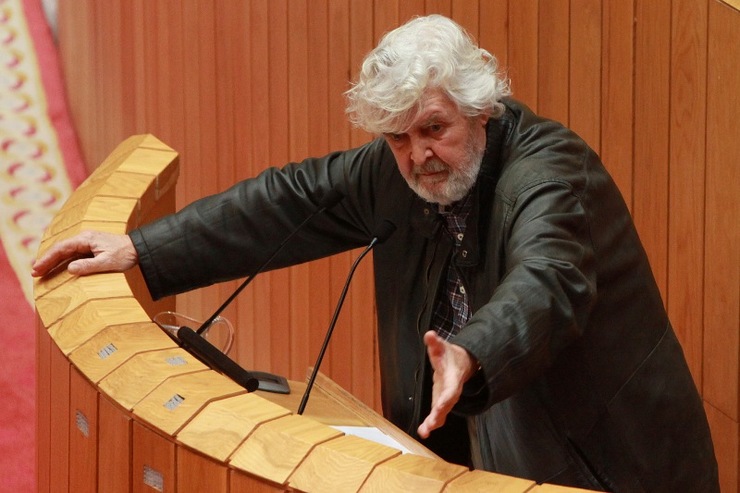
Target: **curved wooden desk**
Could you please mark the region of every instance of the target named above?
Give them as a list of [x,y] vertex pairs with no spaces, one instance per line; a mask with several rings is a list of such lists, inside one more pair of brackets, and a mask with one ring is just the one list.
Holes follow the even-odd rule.
[[[38,467],[39,491],[102,492],[156,491],[173,492],[340,491],[442,491],[561,492],[578,490],[533,483],[526,480],[472,470],[443,462],[325,378],[317,381],[309,414],[293,414],[305,384],[291,381],[292,395],[249,393],[216,371],[212,371],[177,345],[150,320],[154,312],[173,308],[170,301],[152,303],[139,272],[75,277],[61,270],[35,283],[35,298],[38,317],[37,359],[38,379]],[[44,251],[51,243],[89,228],[122,233],[174,209],[174,188],[178,174],[177,153],[152,136],[135,136],[122,143],[73,195],[49,227],[39,250]],[[393,448],[340,432],[328,424],[376,426],[398,440],[414,453],[404,454]]]

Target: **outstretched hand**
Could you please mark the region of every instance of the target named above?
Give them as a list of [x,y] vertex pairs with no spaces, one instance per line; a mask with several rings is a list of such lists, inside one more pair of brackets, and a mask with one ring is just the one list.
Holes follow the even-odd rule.
[[68,261],[67,271],[75,275],[87,275],[100,272],[124,272],[137,264],[138,258],[136,251],[128,235],[93,231],[85,231],[71,238],[59,242],[51,246],[41,257],[37,258],[32,267],[32,276],[37,277],[44,276]]
[[444,425],[447,416],[459,399],[462,393],[464,383],[473,376],[478,367],[473,357],[463,348],[448,342],[441,338],[433,331],[427,331],[424,336],[424,342],[426,346],[433,371],[433,378],[432,401],[430,413],[418,428],[417,432],[420,437],[427,438],[431,431]]

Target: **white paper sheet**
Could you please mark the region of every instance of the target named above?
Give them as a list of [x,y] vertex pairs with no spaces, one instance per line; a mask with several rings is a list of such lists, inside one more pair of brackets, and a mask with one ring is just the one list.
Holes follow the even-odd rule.
[[397,449],[404,453],[410,453],[410,451],[393,438],[387,435],[375,427],[342,426],[334,426],[332,427],[349,435],[353,435],[384,445]]

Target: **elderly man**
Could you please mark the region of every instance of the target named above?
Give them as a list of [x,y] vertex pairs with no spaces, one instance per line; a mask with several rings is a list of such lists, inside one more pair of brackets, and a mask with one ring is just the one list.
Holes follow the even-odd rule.
[[394,235],[374,251],[383,410],[389,419],[451,461],[534,480],[618,492],[718,492],[716,461],[702,404],[665,311],[646,256],[619,191],[594,152],[568,128],[537,116],[512,98],[491,54],[477,47],[457,24],[439,15],[414,19],[388,34],[365,59],[357,82],[347,94],[352,122],[380,137],[361,147],[267,171],[220,194],[197,201],[178,213],[121,236],[89,232],[56,245],[34,264],[34,276],[43,275],[66,258],[83,255],[66,267],[74,274],[125,270],[139,263],[154,299],[247,274],[257,268],[261,255],[308,216],[327,192],[338,189],[345,197],[338,205],[313,219],[269,267],[276,268],[312,260],[366,244],[378,225],[388,219],[398,227]]

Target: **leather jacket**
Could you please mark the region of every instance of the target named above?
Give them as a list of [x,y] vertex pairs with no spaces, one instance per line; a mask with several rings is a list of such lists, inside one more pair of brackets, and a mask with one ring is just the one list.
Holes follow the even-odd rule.
[[270,265],[276,269],[366,245],[381,222],[388,219],[398,227],[394,235],[373,250],[383,406],[386,417],[413,436],[421,420],[426,364],[422,335],[428,329],[434,300],[449,262],[458,269],[468,293],[473,317],[452,341],[466,348],[480,363],[480,371],[468,383],[454,412],[467,416],[474,467],[545,482],[577,485],[617,492],[718,491],[716,460],[702,403],[667,315],[645,254],[624,201],[596,154],[575,134],[559,124],[539,117],[515,100],[506,100],[507,112],[487,124],[487,147],[474,193],[474,203],[462,245],[456,249],[434,207],[413,194],[398,171],[392,154],[381,137],[359,148],[270,169],[219,194],[195,202],[178,213],[130,233],[152,296],[156,298],[249,274],[279,242],[313,210],[327,191],[335,188],[346,195],[338,205],[312,219]]

